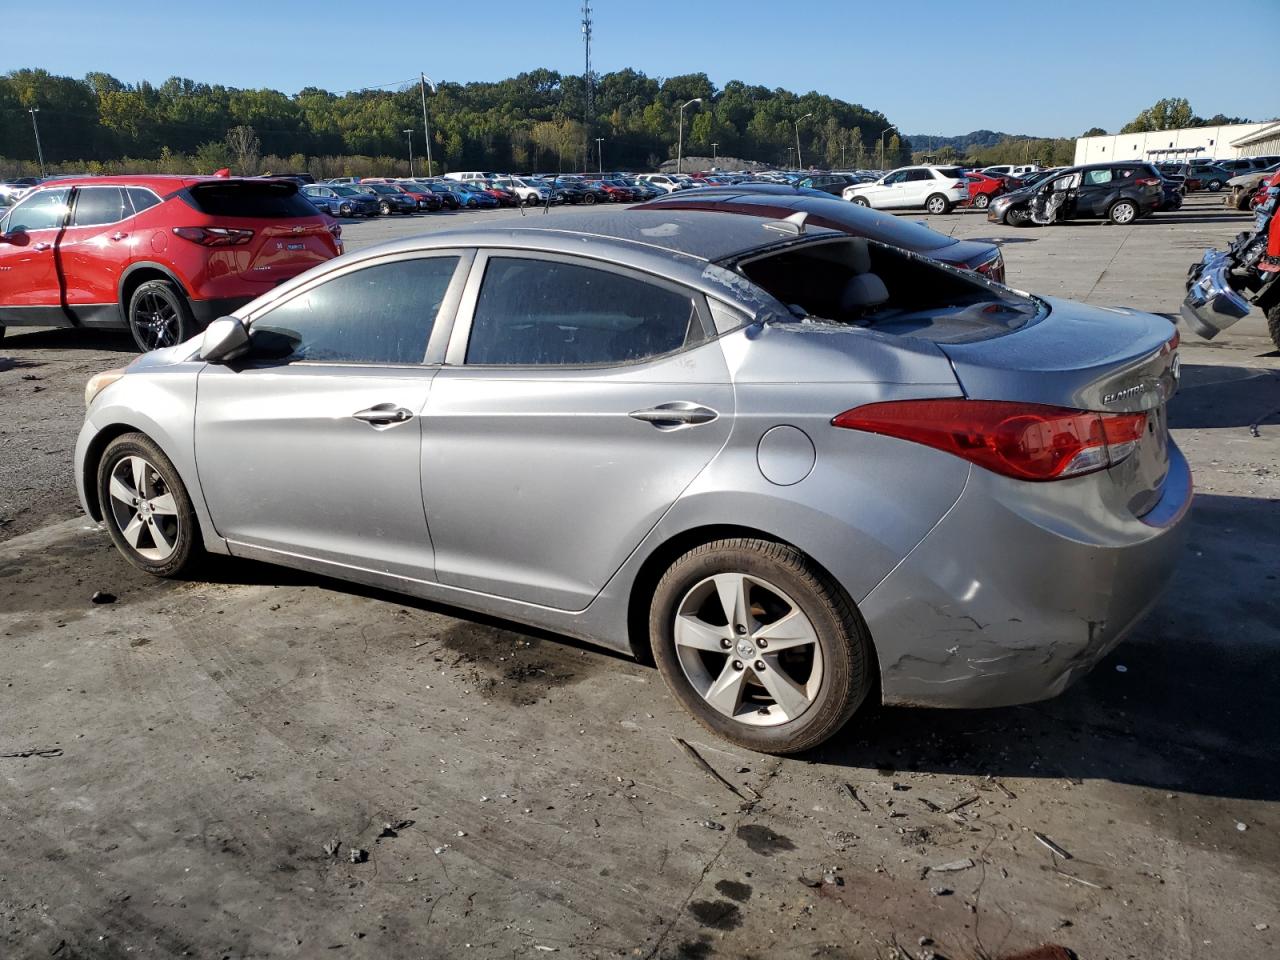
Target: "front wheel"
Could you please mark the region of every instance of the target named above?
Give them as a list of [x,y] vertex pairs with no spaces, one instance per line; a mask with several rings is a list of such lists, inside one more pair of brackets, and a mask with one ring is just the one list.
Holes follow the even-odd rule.
[[582,202],[588,205],[593,205],[597,202],[597,198],[594,194],[588,193],[583,198]]
[[185,296],[170,280],[152,280],[140,284],[130,298],[127,310],[129,328],[138,347],[144,352],[181,343],[196,334],[195,320]]
[[1111,205],[1108,214],[1113,223],[1124,225],[1132,222],[1138,217],[1138,210],[1136,206],[1132,201],[1126,200],[1120,200]]
[[989,207],[991,200],[990,195],[983,193],[976,196],[973,202],[973,204],[977,209],[984,210]]
[[350,203],[343,203],[339,208],[339,215],[346,218],[352,217],[353,209]]
[[945,214],[949,212],[951,208],[951,203],[946,197],[940,194],[934,194],[927,198],[925,205],[926,211],[931,214]]
[[1207,185],[1207,189],[1212,193],[1219,193],[1223,188],[1222,182],[1215,180],[1211,180]]
[[379,212],[384,216],[389,216],[392,212],[392,207],[388,202],[384,201],[379,204]]
[[766,753],[789,754],[815,747],[837,732],[861,705],[872,686],[873,655],[866,627],[847,593],[799,551],[788,545],[753,539],[732,539],[713,542],[690,550],[670,567],[656,588],[650,610],[650,636],[656,663],[671,692],[700,724],[732,743]]
[[869,201],[865,197],[859,196],[855,196],[851,202],[856,205],[864,207],[870,207]]
[[1009,225],[1017,227],[1025,227],[1031,225],[1032,222],[1030,213],[1027,209],[1014,207],[1007,210],[1004,217],[1004,222]]
[[120,435],[108,444],[98,464],[97,485],[100,508],[109,534],[116,547],[131,564],[155,576],[173,577],[189,569],[199,553],[198,526],[191,500],[173,464],[149,437],[137,432]]

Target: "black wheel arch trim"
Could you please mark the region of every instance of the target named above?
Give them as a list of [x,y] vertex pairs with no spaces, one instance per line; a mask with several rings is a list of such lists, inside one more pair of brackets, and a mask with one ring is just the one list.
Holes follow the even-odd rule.
[[128,304],[125,299],[124,292],[129,285],[130,278],[142,271],[154,271],[163,274],[166,279],[175,284],[188,300],[192,299],[187,287],[170,268],[160,263],[151,261],[136,261],[123,271],[117,285],[117,297],[127,320]]

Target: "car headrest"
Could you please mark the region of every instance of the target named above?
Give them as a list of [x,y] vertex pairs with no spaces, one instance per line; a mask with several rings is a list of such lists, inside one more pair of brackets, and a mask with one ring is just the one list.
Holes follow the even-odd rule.
[[848,311],[859,311],[884,304],[889,298],[889,293],[884,283],[878,275],[865,272],[853,276],[844,289],[841,299],[841,309]]

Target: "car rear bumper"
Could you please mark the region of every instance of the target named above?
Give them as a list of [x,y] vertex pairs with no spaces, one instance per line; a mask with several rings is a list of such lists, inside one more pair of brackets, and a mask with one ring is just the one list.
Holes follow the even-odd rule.
[[1230,268],[1229,253],[1209,249],[1204,255],[1201,262],[1192,267],[1192,275],[1187,295],[1180,309],[1181,316],[1192,330],[1204,339],[1212,339],[1220,332],[1248,315],[1251,309],[1251,304],[1228,284],[1228,273]]
[[240,296],[203,300],[189,300],[190,306],[198,327],[203,328],[214,320],[232,313],[253,300],[257,296]]
[[888,703],[961,708],[1007,706],[1057,696],[1110,652],[1149,611],[1172,575],[1183,544],[1192,491],[1191,473],[1180,451],[1170,441],[1168,475],[1158,505],[1141,519],[1099,509],[1090,477],[1050,484],[1021,484],[1022,490],[1007,498],[1011,482],[975,468],[959,501],[926,537],[860,604],[879,657],[883,700]]

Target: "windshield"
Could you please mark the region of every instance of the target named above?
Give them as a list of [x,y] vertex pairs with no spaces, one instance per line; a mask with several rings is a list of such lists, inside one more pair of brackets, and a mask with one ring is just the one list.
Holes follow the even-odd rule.
[[360,196],[359,192],[349,187],[345,186],[336,185],[329,188],[337,195],[346,197],[351,196]]

